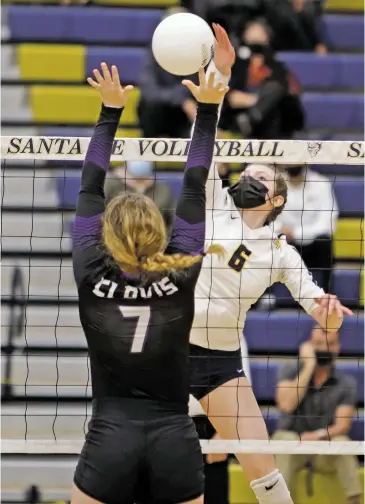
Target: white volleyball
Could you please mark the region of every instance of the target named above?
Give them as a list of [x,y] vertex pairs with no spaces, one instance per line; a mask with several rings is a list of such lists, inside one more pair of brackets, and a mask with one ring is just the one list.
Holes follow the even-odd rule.
[[152,49],[155,59],[162,68],[170,73],[175,75],[184,76],[196,73],[201,66],[206,66],[209,62],[213,54],[214,46],[214,36],[212,31],[208,24],[200,17],[189,13],[178,13],[169,16],[162,20],[155,30],[152,41]]

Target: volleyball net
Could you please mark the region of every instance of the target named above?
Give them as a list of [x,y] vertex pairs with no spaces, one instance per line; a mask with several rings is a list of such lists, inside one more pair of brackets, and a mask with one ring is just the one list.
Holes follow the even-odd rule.
[[[71,260],[72,240],[71,236],[75,205],[80,182],[80,170],[89,142],[89,138],[43,137],[1,137],[2,171],[2,441],[2,454],[50,455],[79,453],[91,414],[91,378],[86,343],[79,321],[76,287],[74,283]],[[202,440],[203,452],[298,454],[359,455],[364,453],[364,405],[363,274],[363,184],[364,144],[360,142],[262,141],[216,140],[214,157],[216,162],[230,164],[233,173],[239,173],[246,163],[274,164],[279,167],[305,165],[327,176],[339,208],[339,217],[333,237],[334,261],[332,272],[331,290],[354,311],[354,317],[346,319],[341,330],[341,351],[337,366],[344,373],[350,375],[357,383],[356,411],[350,434],[351,441],[230,441]],[[314,322],[302,311],[283,287],[274,286],[266,298],[270,300],[249,313],[244,332],[249,351],[252,385],[271,435],[275,430],[280,413],[275,402],[275,388],[279,368],[286,362],[297,362],[299,345],[310,337]],[[154,164],[154,184],[168,184],[176,200],[181,185],[183,164],[189,150],[189,140],[173,139],[132,139],[117,138],[113,144],[112,164],[117,165],[136,160],[148,161]],[[335,206],[323,209],[331,216]],[[321,409],[326,416],[326,404]]]

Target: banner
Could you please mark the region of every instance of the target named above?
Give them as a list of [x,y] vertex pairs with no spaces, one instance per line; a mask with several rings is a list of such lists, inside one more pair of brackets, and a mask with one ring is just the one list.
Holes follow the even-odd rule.
[[[215,141],[214,160],[218,162],[295,164],[301,163],[320,164],[364,164],[364,142],[336,141],[268,140],[263,141],[255,140],[220,140]],[[3,159],[83,161],[91,138],[63,137],[1,137],[1,155]],[[133,160],[182,162],[186,160],[190,144],[190,139],[156,139],[134,138],[116,138],[113,144],[111,161],[129,161]]]

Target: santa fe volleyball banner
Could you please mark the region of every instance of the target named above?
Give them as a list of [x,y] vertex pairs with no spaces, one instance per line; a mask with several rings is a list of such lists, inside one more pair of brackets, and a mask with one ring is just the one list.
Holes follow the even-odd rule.
[[[251,140],[220,140],[215,143],[214,161],[220,162],[262,163],[295,164],[301,163],[324,164],[364,164],[364,142],[336,141],[305,141],[267,140],[263,141]],[[90,138],[62,137],[1,137],[1,154],[3,159],[83,160],[90,142]],[[134,160],[157,161],[184,161],[189,153],[190,139],[155,139],[133,138],[116,138],[113,144],[112,161],[129,161]]]

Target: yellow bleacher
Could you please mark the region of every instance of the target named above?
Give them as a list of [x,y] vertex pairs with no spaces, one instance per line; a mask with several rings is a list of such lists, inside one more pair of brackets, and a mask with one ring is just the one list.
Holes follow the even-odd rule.
[[[107,5],[132,7],[154,7],[161,8],[175,6],[180,5],[180,0],[93,0],[93,4]],[[34,4],[34,0],[4,0],[3,3],[6,4],[20,3],[25,4],[27,3]],[[60,0],[37,0],[37,3],[46,4],[60,4]],[[81,4],[76,0],[71,0],[70,3],[76,5]]]
[[[35,85],[30,88],[30,102],[34,120],[36,122],[43,122],[53,124],[88,124],[93,125],[98,117],[100,106],[100,98],[93,88],[85,86],[61,86]],[[131,94],[127,105],[123,114],[122,125],[137,126],[137,107],[139,100],[140,92],[136,88]]]
[[85,80],[85,56],[86,48],[81,45],[32,44],[29,43],[25,44],[19,44],[17,50],[20,73],[21,80],[70,82],[81,82]]
[[[346,501],[343,488],[334,474],[322,474],[314,473],[313,482],[313,488],[315,497],[307,496],[307,470],[305,469],[298,472],[295,479],[292,491],[293,500],[297,504],[346,504]],[[241,466],[236,463],[231,463],[229,468],[230,490],[230,504],[256,504],[256,500],[247,480],[243,473]],[[359,470],[362,487],[364,484],[364,467]]]
[[336,259],[362,259],[364,256],[364,234],[363,236],[364,228],[364,219],[339,219],[334,237],[334,251]]
[[363,11],[364,9],[364,0],[327,0],[327,1],[325,6],[327,11],[352,11],[350,12]]

